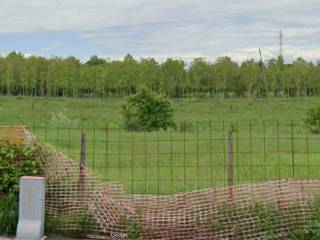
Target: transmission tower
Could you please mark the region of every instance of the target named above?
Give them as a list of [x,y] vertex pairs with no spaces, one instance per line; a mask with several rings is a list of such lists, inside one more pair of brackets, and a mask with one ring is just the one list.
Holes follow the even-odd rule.
[[282,30],[280,30],[279,41],[279,53],[282,58],[283,56],[283,34]]

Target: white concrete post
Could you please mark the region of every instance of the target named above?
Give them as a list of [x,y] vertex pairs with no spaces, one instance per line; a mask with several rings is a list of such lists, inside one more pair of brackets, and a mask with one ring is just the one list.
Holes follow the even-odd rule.
[[17,239],[22,240],[31,240],[42,239],[44,236],[45,207],[45,177],[29,177],[25,176],[20,178],[19,195],[19,220],[17,230]]

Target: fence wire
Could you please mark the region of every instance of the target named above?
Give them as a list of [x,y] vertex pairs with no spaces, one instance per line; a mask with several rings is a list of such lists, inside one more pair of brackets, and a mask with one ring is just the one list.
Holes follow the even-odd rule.
[[243,184],[238,186],[222,187],[218,188],[214,187],[198,190],[167,195],[139,194],[128,193],[124,188],[125,184],[121,181],[100,181],[93,170],[79,164],[47,143],[40,140],[29,132],[25,131],[26,141],[36,152],[41,165],[42,174],[46,177],[46,212],[48,225],[64,233],[84,235],[92,238],[103,239],[125,238],[136,239],[286,239],[288,232],[303,226],[308,220],[312,211],[312,203],[319,194],[320,186],[320,180],[279,180],[253,184]]
[[[187,191],[198,190],[210,187],[221,187],[228,186],[228,158],[232,157],[232,184],[234,185],[292,178],[303,179],[320,179],[320,161],[319,135],[311,133],[307,126],[303,124],[260,121],[261,122],[248,121],[235,123],[219,122],[181,122],[177,128],[165,131],[145,132],[131,131],[108,124],[90,125],[79,123],[80,127],[68,126],[51,126],[47,124],[34,123],[29,129],[36,135],[49,143],[68,156],[78,161],[80,160],[80,140],[81,132],[85,132],[87,136],[86,160],[87,166],[94,170],[95,174],[99,180],[110,181],[121,181],[126,192],[144,194],[170,194]],[[231,132],[231,142],[227,138],[228,132]],[[228,146],[232,144],[232,149],[228,152]]]

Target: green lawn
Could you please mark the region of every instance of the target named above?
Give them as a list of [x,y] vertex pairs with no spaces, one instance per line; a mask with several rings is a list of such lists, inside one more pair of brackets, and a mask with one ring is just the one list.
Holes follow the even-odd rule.
[[[77,160],[79,159],[80,137],[81,127],[85,128],[88,140],[87,147],[87,164],[94,169],[99,179],[104,180],[118,180],[122,182],[126,191],[136,193],[166,194],[205,188],[213,186],[223,186],[227,185],[226,168],[226,136],[231,124],[237,131],[233,133],[234,169],[234,180],[235,184],[263,181],[271,179],[295,178],[320,178],[320,140],[318,135],[310,134],[303,124],[303,120],[307,110],[320,102],[318,98],[284,100],[278,99],[272,99],[250,102],[246,99],[206,100],[186,100],[174,102],[175,114],[175,119],[178,125],[176,130],[153,132],[130,132],[120,128],[121,116],[121,99],[103,100],[81,99],[59,99],[8,97],[0,97],[0,118],[1,124],[18,124],[25,123],[37,135],[42,137],[68,155]],[[180,121],[187,121],[188,126],[185,132],[180,130],[179,125]]]

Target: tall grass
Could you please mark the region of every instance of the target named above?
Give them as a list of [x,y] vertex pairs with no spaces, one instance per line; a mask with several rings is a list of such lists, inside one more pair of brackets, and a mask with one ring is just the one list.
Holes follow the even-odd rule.
[[18,222],[18,202],[17,197],[13,194],[9,194],[2,197],[0,197],[0,235],[6,236],[7,235],[13,235],[15,234]]

